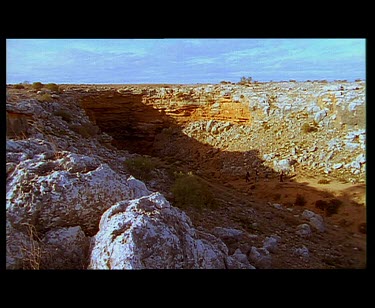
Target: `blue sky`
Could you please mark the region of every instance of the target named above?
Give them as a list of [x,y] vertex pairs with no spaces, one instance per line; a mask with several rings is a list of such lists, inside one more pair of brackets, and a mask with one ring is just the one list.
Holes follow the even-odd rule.
[[100,84],[111,83],[115,84],[138,83],[218,83],[223,80],[237,83],[243,75],[259,81],[276,81],[294,79],[300,81],[322,79],[330,80],[341,79],[353,80],[366,78],[366,39],[196,39],[184,39],[6,39],[7,83],[19,83],[24,81],[50,83],[95,83]]

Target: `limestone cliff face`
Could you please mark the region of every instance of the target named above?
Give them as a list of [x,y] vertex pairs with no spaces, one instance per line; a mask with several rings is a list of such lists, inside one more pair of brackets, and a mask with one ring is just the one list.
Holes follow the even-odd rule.
[[185,95],[180,92],[173,94],[173,92],[164,92],[163,89],[149,89],[149,91],[121,90],[116,91],[112,90],[93,92],[81,95],[80,99],[82,106],[86,111],[91,120],[114,138],[114,145],[140,153],[150,152],[155,136],[165,128],[186,126],[189,122],[214,120],[221,121],[228,121],[232,123],[243,123],[250,124],[251,113],[247,104],[233,101],[230,97],[222,97],[208,96],[207,94]]
[[[113,137],[112,144],[119,148],[128,150],[133,153],[150,154],[162,157],[172,156],[179,161],[191,157],[198,166],[207,162],[207,152],[212,148],[228,152],[243,152],[256,151],[258,156],[264,158],[264,164],[272,168],[281,160],[297,161],[304,168],[317,173],[335,174],[353,179],[365,175],[365,165],[356,158],[364,156],[366,140],[365,123],[366,100],[365,95],[365,82],[310,82],[296,83],[282,82],[277,83],[252,84],[247,86],[230,84],[210,85],[175,85],[165,86],[149,85],[90,88],[85,91],[73,91],[89,116],[101,129]],[[227,164],[243,166],[249,162],[238,159]],[[221,162],[214,162],[219,166],[228,162],[228,158],[223,158]],[[303,130],[310,127],[313,132]]]
[[142,103],[142,94],[130,93],[119,93],[115,91],[105,91],[87,95],[80,98],[82,106],[85,110],[92,122],[93,122],[113,137],[115,146],[126,148],[135,152],[139,149],[141,153],[147,151],[151,147],[155,135],[161,131],[166,124],[167,118],[158,110],[147,106]]

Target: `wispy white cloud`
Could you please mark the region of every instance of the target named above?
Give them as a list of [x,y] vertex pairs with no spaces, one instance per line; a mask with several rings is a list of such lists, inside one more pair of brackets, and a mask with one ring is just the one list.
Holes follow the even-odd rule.
[[75,83],[86,82],[109,83],[153,82],[157,83],[167,81],[173,83],[218,82],[222,80],[238,81],[241,76],[251,76],[257,80],[283,80],[287,78],[300,79],[352,79],[365,77],[365,39],[190,39],[149,39],[137,40],[133,39],[119,40],[98,39],[94,40],[62,40],[17,40],[7,40],[7,83],[21,82],[24,80],[48,82],[68,82]]

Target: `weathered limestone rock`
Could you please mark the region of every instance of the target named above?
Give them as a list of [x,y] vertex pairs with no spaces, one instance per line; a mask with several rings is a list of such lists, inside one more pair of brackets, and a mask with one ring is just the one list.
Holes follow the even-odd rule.
[[309,237],[313,234],[312,233],[310,226],[307,224],[300,224],[302,225],[298,225],[297,228],[296,234],[297,234],[303,237]]
[[314,228],[320,232],[324,232],[325,230],[325,226],[324,221],[321,215],[320,215],[308,210],[304,210],[303,214],[302,212],[302,217],[309,220],[309,224]]
[[228,269],[255,269],[255,267],[249,263],[249,261],[245,253],[244,255],[240,249],[237,249],[234,253],[234,254],[228,257],[227,261],[227,265]]
[[228,238],[232,238],[236,240],[241,240],[245,235],[246,234],[242,231],[237,229],[232,228],[228,228],[216,227],[212,230],[212,234],[213,234],[223,240]]
[[[18,164],[7,181],[7,187],[6,204],[8,217],[15,226],[25,223],[30,223],[37,226],[38,230],[60,227],[81,226],[84,231],[89,233],[97,230],[99,221],[103,212],[116,202],[150,193],[143,183],[133,178],[129,178],[129,182],[111,169],[107,164],[102,164],[96,159],[67,152],[64,152],[62,158],[55,160],[45,160],[43,156],[34,155],[34,158],[25,160]],[[14,146],[15,150],[19,149]]]
[[302,247],[298,248],[295,249],[295,254],[304,258],[309,258],[309,252],[308,248],[303,245]]
[[43,267],[50,269],[86,269],[89,258],[89,252],[90,238],[86,237],[80,226],[73,227],[54,229],[47,232],[42,239],[44,256],[43,257]]
[[272,258],[268,250],[264,248],[257,248],[253,246],[251,249],[249,256],[250,262],[253,263],[256,268],[265,269],[270,268],[271,266]]
[[227,228],[217,227],[212,230],[212,234],[219,238],[226,244],[231,254],[234,251],[242,244],[248,243],[249,238],[248,234],[243,231],[237,229],[231,228]]
[[119,202],[106,211],[101,218],[99,231],[95,237],[95,243],[91,254],[90,269],[158,269],[227,268],[228,258],[228,250],[224,243],[213,235],[194,229],[190,220],[186,214],[177,208],[171,207],[168,201],[158,192],[135,200]]
[[289,172],[291,169],[290,161],[291,160],[287,159],[278,160],[277,159],[273,161],[274,167],[274,168],[276,171],[280,171]]
[[318,123],[322,121],[327,115],[327,111],[326,110],[322,110],[318,112],[315,115],[314,119],[316,123]]
[[281,239],[280,236],[275,235],[271,235],[273,236],[268,237],[267,236],[263,242],[263,248],[267,249],[268,251],[272,253],[276,252],[278,247],[278,243],[280,240]]

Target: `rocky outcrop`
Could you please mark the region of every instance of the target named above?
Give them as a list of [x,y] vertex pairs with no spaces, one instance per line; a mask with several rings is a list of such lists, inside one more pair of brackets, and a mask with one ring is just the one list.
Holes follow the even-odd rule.
[[[94,158],[67,152],[62,153],[60,157],[50,157],[47,151],[41,154],[37,152],[28,155],[33,157],[22,161],[16,166],[7,180],[7,189],[6,202],[8,218],[15,227],[27,222],[38,226],[39,231],[59,227],[81,226],[86,234],[96,232],[101,214],[113,204],[119,201],[128,199],[133,195],[139,195],[139,191],[145,191],[144,187],[135,185],[131,179],[131,188],[126,180],[115,172],[107,165]],[[13,141],[8,148],[8,157],[15,155],[24,142]],[[52,146],[45,142],[44,145]],[[36,143],[37,139],[32,141]]]
[[44,268],[53,269],[86,269],[88,264],[90,243],[90,238],[85,235],[80,226],[74,227],[53,229],[45,233],[44,237],[41,240],[43,247],[43,256],[41,261]]
[[[225,244],[213,235],[194,229],[188,215],[176,208],[172,207],[166,199],[158,192],[153,194],[129,201],[119,202],[104,213],[100,222],[100,230],[96,235],[89,268],[94,269],[191,269],[195,268],[216,269],[223,269],[234,264],[233,260],[228,260],[228,250]],[[237,259],[237,266],[250,266],[243,263]]]

